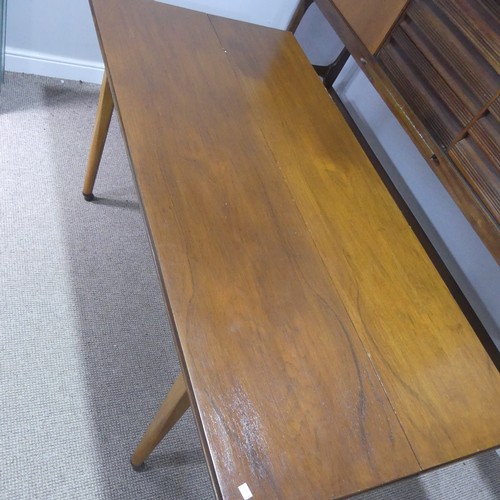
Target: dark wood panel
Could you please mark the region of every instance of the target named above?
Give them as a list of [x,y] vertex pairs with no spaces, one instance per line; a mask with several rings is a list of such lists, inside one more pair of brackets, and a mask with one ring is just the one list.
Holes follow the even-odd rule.
[[443,53],[432,42],[425,34],[416,23],[405,17],[398,26],[408,37],[417,48],[423,57],[446,82],[463,103],[464,107],[472,113],[476,113],[481,109],[483,102],[472,87],[465,81],[459,69],[452,65]]
[[500,98],[497,97],[490,105],[488,109],[488,110],[495,118],[498,123],[500,123]]
[[399,48],[409,66],[411,66],[413,75],[418,81],[425,82],[429,88],[428,93],[432,95],[432,100],[442,102],[460,125],[465,126],[473,119],[474,115],[472,111],[466,106],[459,95],[457,95],[447,79],[440,73],[426,57],[419,46],[415,45],[413,41],[408,37],[401,28],[395,31],[391,37],[391,43],[396,44]]
[[[431,1],[416,0],[410,6],[400,24],[395,28],[389,40],[379,54],[378,59],[383,63],[397,50],[400,55],[397,67],[386,65],[387,74],[394,79],[399,91],[414,108],[426,125],[431,128],[441,105],[445,105],[453,116],[445,118],[444,127],[448,122],[450,130],[454,130],[454,118],[459,120],[464,128],[473,120],[474,115],[481,111],[486,103],[496,95],[500,80],[494,69],[479,55],[475,49],[450,23]],[[426,86],[429,88],[424,91],[424,100],[426,93],[428,103],[423,105],[415,96],[414,103],[411,96],[414,87]],[[443,124],[433,129],[439,141],[443,134]],[[406,70],[411,73],[410,81],[398,82]]]
[[[477,195],[487,207],[492,214],[498,224],[500,224],[500,175],[498,163],[494,164],[476,141],[472,135],[463,139],[457,143],[450,149],[449,153],[456,165],[474,188]],[[475,135],[482,136],[482,131],[478,130],[474,126],[474,131]]]
[[[452,143],[463,127],[452,112],[446,105],[440,94],[436,92],[432,85],[422,73],[425,68],[417,67],[419,60],[406,52],[406,47],[397,43],[399,37],[393,37],[379,54],[378,58],[399,92],[411,106],[419,117],[424,125],[431,133],[440,146],[444,151]],[[454,95],[450,89],[448,95]],[[465,115],[465,111],[459,114]]]
[[481,55],[493,68],[498,73],[500,73],[500,3],[496,0],[483,1],[479,0],[434,0],[441,10],[446,12],[449,17],[460,30],[470,41]]
[[469,86],[471,92],[475,93],[481,102],[487,102],[495,95],[499,85],[500,77],[488,62],[481,55],[458,28],[451,23],[446,12],[442,11],[432,0],[413,0],[406,14],[411,21],[417,24],[430,42],[457,71],[457,76],[463,84]]
[[487,113],[484,117],[480,118],[468,132],[471,137],[488,159],[493,169],[496,173],[500,173],[500,124],[492,113]]

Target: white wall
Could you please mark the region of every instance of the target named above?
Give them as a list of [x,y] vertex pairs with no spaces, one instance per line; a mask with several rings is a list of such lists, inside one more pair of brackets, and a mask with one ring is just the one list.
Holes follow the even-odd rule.
[[[6,70],[100,83],[102,78],[103,66],[97,39],[94,28],[88,0],[9,0],[7,12],[6,55]],[[281,28],[286,26],[299,0],[172,0],[172,4],[259,24]]]
[[6,70],[95,82],[101,82],[103,65],[89,7],[87,0],[9,0],[7,8],[6,41]]
[[[500,268],[440,182],[366,77],[351,58],[334,85],[335,89],[392,180],[421,225],[500,350]],[[312,6],[296,35],[311,60],[317,64],[327,64],[342,47],[341,43],[315,6]]]

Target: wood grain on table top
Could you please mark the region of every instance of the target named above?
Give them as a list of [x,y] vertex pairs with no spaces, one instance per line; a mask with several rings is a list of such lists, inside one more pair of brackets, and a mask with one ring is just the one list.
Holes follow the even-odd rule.
[[500,376],[375,171],[290,34],[180,9],[148,0],[91,0],[105,60],[176,336],[180,358],[216,493],[227,498],[241,498],[238,486],[246,482],[256,498],[331,498],[351,494],[500,444]]

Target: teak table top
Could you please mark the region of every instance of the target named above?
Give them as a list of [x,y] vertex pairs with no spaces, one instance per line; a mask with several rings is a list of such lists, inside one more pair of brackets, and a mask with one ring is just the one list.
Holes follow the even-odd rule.
[[148,0],[91,0],[101,46],[174,328],[182,368],[216,493],[225,498],[242,498],[237,487],[246,482],[255,498],[338,498],[500,445],[500,375],[341,115],[290,33],[210,16]]

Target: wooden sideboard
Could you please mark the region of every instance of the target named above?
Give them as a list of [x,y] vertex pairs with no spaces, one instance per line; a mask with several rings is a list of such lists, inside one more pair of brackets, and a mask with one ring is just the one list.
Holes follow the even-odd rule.
[[364,72],[408,133],[430,166],[447,189],[496,260],[500,261],[500,4],[495,0],[359,0],[355,2],[347,0],[314,0]]

